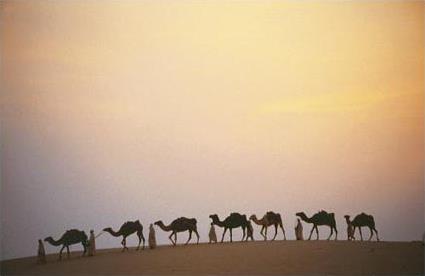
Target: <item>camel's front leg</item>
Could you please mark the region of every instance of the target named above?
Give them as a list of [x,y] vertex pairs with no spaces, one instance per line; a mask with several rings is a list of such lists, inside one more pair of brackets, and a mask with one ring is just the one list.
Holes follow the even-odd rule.
[[81,256],[85,256],[85,255],[87,251],[86,245],[83,243],[82,243],[84,251],[83,250],[83,255]]
[[222,235],[221,243],[223,243],[224,237],[227,230],[227,227],[225,227]]
[[285,241],[286,239],[286,235],[283,225],[281,224],[280,226],[282,230],[284,238]]
[[335,240],[337,240],[338,234],[338,230],[337,232],[336,226],[334,226],[335,236]]
[[230,230],[230,242],[232,242],[232,228],[228,229]]
[[187,242],[184,244],[187,245],[188,244],[192,237],[192,230],[189,230],[189,236]]
[[363,241],[362,232],[361,228],[359,225],[359,229],[361,240],[362,241]]
[[330,226],[330,231],[331,229],[329,237],[327,239],[329,242],[331,235],[332,237],[333,232],[333,228],[334,227]]
[[66,246],[67,250],[67,258],[71,257],[70,256],[70,253],[69,246]]
[[314,224],[310,232],[310,234],[308,240],[311,240],[311,237],[313,232],[315,228],[315,226]]
[[173,239],[172,238],[173,234],[174,236],[174,232],[172,232],[169,236],[169,238],[173,245],[174,247],[176,245]]
[[197,231],[197,229],[193,230],[195,234],[197,237],[197,244],[199,244],[199,241],[200,237]]
[[275,233],[273,239],[272,237],[272,241],[274,241],[277,235],[277,228],[278,228],[277,224],[274,225],[275,229]]
[[268,227],[269,226],[265,225],[265,233],[264,240],[267,241],[267,237]]
[[243,236],[241,241],[244,241],[246,233],[246,228],[244,227],[242,227],[243,232]]
[[177,232],[174,232],[174,237],[175,245],[177,245]]
[[372,229],[374,230],[377,238],[377,241],[380,241],[377,230],[375,229],[377,228]]
[[266,240],[266,236],[264,234],[265,226],[263,225],[260,232],[261,236],[263,236],[264,240]]
[[62,258],[62,253],[65,247],[65,246],[64,244],[59,253],[59,260],[63,259]]
[[317,238],[316,240],[319,240],[319,234],[318,227],[316,224],[315,226]]
[[373,236],[373,232],[371,227],[369,227],[370,232],[370,236],[368,240],[369,242],[371,240]]

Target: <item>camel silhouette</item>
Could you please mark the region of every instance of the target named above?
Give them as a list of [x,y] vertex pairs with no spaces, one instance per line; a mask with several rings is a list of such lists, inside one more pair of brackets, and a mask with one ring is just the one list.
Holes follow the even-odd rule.
[[[155,225],[159,226],[162,230],[167,232],[172,231],[172,232],[169,237],[169,238],[174,246],[177,244],[177,233],[180,232],[189,231],[189,235],[188,239],[184,245],[188,244],[192,237],[192,232],[196,233],[197,239],[197,245],[199,242],[199,235],[197,231],[197,220],[193,218],[180,217],[171,222],[171,224],[167,226],[165,226],[163,222],[160,220],[154,223]],[[172,238],[172,237],[174,234],[174,242]]]
[[143,241],[143,245],[142,249],[146,248],[145,247],[145,239],[143,233],[143,227],[139,220],[135,220],[137,221],[128,221],[123,224],[117,232],[116,232],[110,227],[105,228],[102,230],[109,233],[113,236],[116,237],[123,236],[121,243],[123,247],[122,252],[129,249],[126,246],[126,238],[136,232],[139,240],[136,250],[139,250],[141,241]]
[[296,216],[300,217],[302,220],[308,223],[312,223],[313,224],[313,228],[311,230],[308,240],[310,240],[314,229],[316,230],[317,239],[318,241],[319,237],[318,226],[325,225],[329,226],[331,229],[330,236],[326,239],[329,240],[332,235],[334,230],[335,230],[335,240],[337,240],[337,235],[338,233],[336,227],[335,217],[334,213],[329,213],[323,210],[315,214],[310,218],[308,218],[304,212],[300,212],[296,213]]
[[76,229],[72,229],[67,231],[62,235],[60,239],[56,241],[50,236],[43,240],[47,242],[54,246],[58,246],[62,245],[62,247],[59,253],[59,260],[63,259],[62,258],[62,253],[65,247],[66,247],[67,251],[67,256],[69,259],[70,255],[69,246],[73,244],[77,244],[80,243],[82,244],[84,249],[83,253],[83,257],[86,253],[88,244],[88,238],[84,231],[81,231]]
[[279,213],[275,213],[271,211],[268,211],[261,219],[257,219],[256,215],[254,214],[250,216],[250,220],[251,220],[258,225],[262,226],[260,233],[264,238],[264,240],[267,240],[267,231],[268,227],[273,225],[275,229],[275,233],[273,238],[272,241],[276,239],[278,226],[281,228],[284,236],[284,240],[286,240],[286,236],[284,228],[282,222],[281,216]]
[[375,224],[374,217],[365,213],[362,212],[362,213],[358,215],[353,219],[355,220],[350,221],[350,216],[348,215],[343,216],[346,218],[347,224],[351,225],[354,227],[353,232],[353,238],[355,233],[356,228],[358,228],[360,233],[361,241],[363,241],[362,233],[361,228],[365,226],[369,228],[370,232],[370,236],[368,240],[370,241],[371,240],[373,236],[373,232],[375,232],[376,233],[377,241],[379,241],[379,238],[378,233],[375,227]]
[[225,234],[228,229],[230,230],[230,242],[232,242],[232,229],[235,228],[241,227],[243,231],[243,233],[242,242],[245,238],[246,233],[246,229],[248,226],[249,222],[246,217],[246,215],[242,215],[238,213],[231,213],[224,221],[220,221],[220,220],[217,214],[213,214],[209,216],[212,220],[212,223],[220,227],[224,227],[224,233],[223,231],[221,242],[223,242]]

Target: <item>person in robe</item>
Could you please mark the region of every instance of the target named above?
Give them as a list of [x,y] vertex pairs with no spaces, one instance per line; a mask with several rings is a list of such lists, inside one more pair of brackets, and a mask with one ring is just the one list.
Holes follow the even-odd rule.
[[94,256],[96,251],[95,238],[94,231],[92,230],[90,230],[89,244],[88,249],[88,256]]
[[214,225],[212,222],[211,225],[209,232],[209,243],[213,243],[211,242],[217,243],[217,237]]
[[297,219],[297,224],[295,228],[295,232],[296,240],[303,240],[303,227],[301,222],[300,219]]
[[38,255],[37,253],[38,258],[37,260],[39,264],[45,264],[46,262],[46,255],[44,245],[41,239],[39,239],[38,242]]
[[150,224],[149,231],[148,241],[150,249],[155,249],[157,244],[156,243],[156,238],[155,231],[153,225],[154,224]]

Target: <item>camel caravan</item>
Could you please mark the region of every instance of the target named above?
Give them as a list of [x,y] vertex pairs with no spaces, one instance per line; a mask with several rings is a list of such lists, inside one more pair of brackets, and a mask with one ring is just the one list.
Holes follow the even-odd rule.
[[[271,241],[275,240],[280,227],[284,240],[286,240],[286,234],[284,229],[281,214],[270,211],[259,219],[254,214],[247,218],[246,214],[232,213],[222,221],[217,214],[210,214],[211,226],[208,235],[209,239],[209,243],[217,243],[217,236],[215,226],[223,229],[221,243],[223,243],[228,230],[229,232],[229,241],[233,243],[233,229],[238,228],[242,229],[242,241],[254,240],[254,230],[251,221],[255,224],[261,227],[260,234],[266,242],[268,238],[267,233],[268,227],[273,226],[275,231]],[[59,260],[61,260],[63,251],[66,247],[68,259],[70,256],[69,246],[81,243],[83,247],[83,257],[88,252],[89,256],[95,256],[95,239],[104,233],[108,233],[114,237],[122,237],[121,243],[123,252],[130,249],[126,246],[126,240],[128,236],[136,234],[138,238],[138,244],[135,250],[139,250],[142,243],[142,250],[145,249],[145,238],[143,234],[143,226],[139,220],[134,221],[127,221],[120,227],[118,231],[114,231],[111,227],[104,228],[102,232],[95,236],[93,230],[90,230],[90,238],[82,231],[75,229],[67,230],[58,241],[49,236],[43,240],[53,246],[62,246],[59,252]],[[155,249],[157,245],[154,225],[165,232],[171,232],[168,238],[173,246],[177,246],[177,233],[185,232],[189,232],[189,236],[187,240],[184,244],[186,245],[191,241],[193,232],[196,236],[196,244],[198,244],[200,238],[197,228],[197,220],[193,218],[180,217],[172,221],[169,225],[165,225],[161,220],[157,221],[149,226],[149,232],[148,241],[150,249]],[[328,226],[330,229],[330,234],[327,239],[328,241],[334,234],[334,239],[337,240],[338,231],[336,227],[335,214],[321,210],[309,218],[304,212],[300,212],[296,213],[297,219],[297,224],[295,228],[294,227],[296,240],[303,240],[303,227],[301,221],[309,224],[313,224],[308,239],[310,240],[315,230],[317,241],[319,238],[319,233],[318,226]],[[351,241],[355,240],[355,231],[357,227],[360,234],[360,240],[363,242],[362,227],[367,227],[370,231],[369,242],[376,233],[376,240],[379,241],[378,232],[375,227],[375,222],[373,216],[364,213],[360,213],[351,220],[349,215],[344,216],[347,226],[347,240]],[[43,243],[40,239],[38,242],[38,263],[46,263],[45,251]]]

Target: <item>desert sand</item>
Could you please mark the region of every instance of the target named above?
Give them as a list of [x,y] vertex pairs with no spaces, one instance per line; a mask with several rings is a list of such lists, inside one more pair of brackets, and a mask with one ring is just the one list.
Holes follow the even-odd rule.
[[421,242],[358,242],[336,241],[279,241],[269,242],[257,241],[255,242],[239,242],[219,244],[179,245],[175,247],[169,246],[161,246],[153,250],[136,251],[132,248],[126,252],[121,252],[119,248],[100,250],[95,257],[80,257],[81,252],[74,252],[68,260],[65,253],[62,261],[58,261],[58,254],[48,255],[48,263],[43,265],[36,264],[36,257],[25,258],[3,261],[1,265],[1,275],[19,274],[24,275],[44,275],[83,274],[88,275],[99,274],[132,275],[136,274],[197,275],[242,274],[244,275],[276,274],[341,274],[348,275],[371,274],[424,274],[424,247]]

